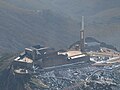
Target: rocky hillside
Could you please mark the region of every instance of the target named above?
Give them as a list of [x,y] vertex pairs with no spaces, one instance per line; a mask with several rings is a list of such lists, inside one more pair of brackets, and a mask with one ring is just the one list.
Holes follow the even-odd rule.
[[[73,90],[73,88],[76,90],[102,90],[119,90],[120,84],[120,65],[115,64],[110,66],[95,67],[92,65],[90,65],[94,63],[92,62],[88,62],[75,64],[68,66],[64,67],[59,67],[46,69],[42,69],[38,66],[34,65],[34,67],[28,68],[30,72],[29,74],[23,74],[15,73],[14,68],[12,62],[14,59],[16,55],[12,55],[6,54],[2,57],[0,57],[0,90],[57,90]],[[116,48],[114,46],[106,44],[107,43],[101,42],[99,41],[94,38],[90,37],[85,38],[86,42],[93,42],[100,43],[100,47],[105,47],[112,50],[116,50]],[[76,42],[72,45],[70,47],[75,46],[73,45],[80,43],[78,42],[80,41]],[[87,78],[90,77],[89,79]],[[95,48],[94,46],[93,48]],[[23,64],[22,62],[21,64]]]

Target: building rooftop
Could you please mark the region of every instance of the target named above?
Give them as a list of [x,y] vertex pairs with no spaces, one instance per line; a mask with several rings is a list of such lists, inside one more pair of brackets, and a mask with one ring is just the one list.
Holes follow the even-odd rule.
[[21,69],[15,69],[14,72],[20,74],[28,74],[28,70],[23,69],[19,68]]
[[82,52],[78,51],[69,51],[65,53],[69,56],[67,57],[70,57],[82,54]]
[[18,58],[14,59],[14,61],[22,62],[31,63],[33,62],[33,60],[29,58],[25,57],[22,59],[20,57],[16,57]]

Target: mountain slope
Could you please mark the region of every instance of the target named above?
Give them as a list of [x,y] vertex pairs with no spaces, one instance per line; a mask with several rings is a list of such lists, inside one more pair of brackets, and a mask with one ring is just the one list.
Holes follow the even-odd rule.
[[[53,12],[49,10],[42,10],[38,12],[26,10],[14,8],[12,7],[11,9],[11,7],[7,9],[5,8],[0,8],[0,44],[0,48],[6,50],[6,52],[9,51],[16,51],[21,50],[32,45],[39,44],[44,44],[44,45],[53,47],[58,48],[62,48],[69,45],[69,43],[73,42],[76,37],[77,39],[77,36],[76,35],[73,39],[72,37],[77,34],[78,30],[74,27],[79,27],[72,19],[64,17]],[[66,42],[67,41],[69,42]]]
[[109,0],[109,2],[104,0],[74,0],[76,1],[70,0],[20,0],[1,0],[0,3],[0,48],[1,52],[16,51],[22,50],[26,47],[28,47],[37,44],[43,44],[47,46],[58,48],[65,48],[74,41],[79,40],[79,33],[78,35],[80,28],[80,19],[82,15],[85,15],[85,24],[86,36],[91,36],[113,45],[118,46],[116,47],[120,49],[120,41],[119,36],[120,32],[119,27],[120,29],[119,23],[120,25],[120,10],[119,12],[120,5],[119,0]]
[[[16,6],[23,9],[36,10],[48,9],[59,14],[60,15],[66,16],[76,20],[76,22],[80,22],[81,21],[80,19],[82,15],[86,16],[85,20],[86,24],[86,35],[93,36],[95,36],[94,37],[109,43],[116,46],[120,49],[119,46],[120,48],[119,43],[120,45],[119,36],[120,32],[119,28],[120,20],[120,9],[119,11],[120,5],[120,1],[118,0],[99,0],[5,0],[6,2]],[[113,34],[111,36],[111,32],[115,34]],[[76,26],[75,28],[77,28]]]
[[21,8],[33,10],[46,9],[50,8],[49,9],[58,13],[61,12],[65,14],[69,15],[74,18],[78,19],[82,16],[80,15],[90,16],[94,15],[105,10],[108,10],[113,8],[120,7],[120,3],[119,5],[120,1],[118,0],[108,0],[110,1],[106,0],[73,0],[75,1],[71,0],[4,0],[7,2]]
[[119,44],[120,40],[119,38],[120,32],[120,12],[119,10],[120,8],[111,8],[113,9],[106,10],[95,15],[87,18],[87,24],[86,29],[90,29],[86,32],[91,36],[93,36],[97,38],[98,39],[111,44],[115,46],[120,50],[120,42]]

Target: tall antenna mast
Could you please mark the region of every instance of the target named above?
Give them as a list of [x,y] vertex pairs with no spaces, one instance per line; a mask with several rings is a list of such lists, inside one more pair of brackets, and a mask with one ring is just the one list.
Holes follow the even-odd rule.
[[82,16],[82,27],[80,31],[80,48],[81,52],[85,52],[85,49],[84,51],[85,47],[85,43],[84,30],[84,16]]
[[82,29],[80,30],[84,30],[84,16],[82,16]]

